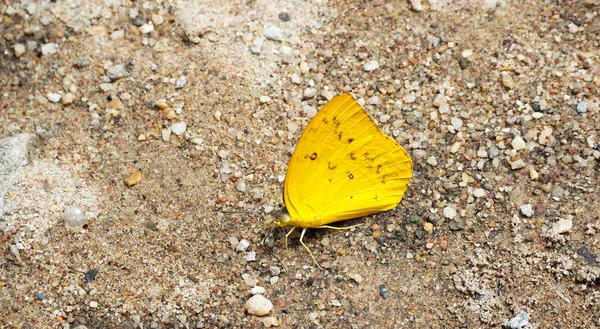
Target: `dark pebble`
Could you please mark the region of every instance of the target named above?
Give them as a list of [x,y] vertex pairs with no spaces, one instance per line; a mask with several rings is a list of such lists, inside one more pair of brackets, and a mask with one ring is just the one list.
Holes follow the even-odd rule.
[[454,221],[452,221],[451,223],[450,221],[449,227],[451,231],[459,231],[463,230],[463,228],[458,222]]
[[132,22],[133,25],[139,27],[145,24],[146,22],[147,21],[140,17],[136,17],[138,18],[135,18]]
[[290,17],[288,13],[286,12],[280,12],[278,16],[281,21],[286,22],[290,21]]
[[410,217],[410,222],[415,223],[417,223],[419,220],[419,216],[413,215],[411,216]]
[[147,102],[147,107],[150,109],[155,109],[155,101],[153,100],[151,100]]
[[85,278],[87,282],[93,282],[98,272],[98,270],[99,269],[95,268],[90,270],[85,274]]
[[383,299],[387,299],[388,297],[388,288],[384,285],[383,284],[379,286],[379,290],[380,294]]
[[596,262],[597,256],[590,252],[588,248],[584,246],[580,248],[579,248],[577,252],[580,255],[585,258],[589,265],[593,265]]
[[536,103],[534,103],[533,105],[532,103],[532,108],[534,112],[542,112],[540,105]]
[[462,70],[467,69],[468,67],[468,60],[465,58],[461,56],[459,59],[459,64]]
[[35,292],[34,295],[36,300],[40,300],[40,301],[45,299],[45,295],[41,293]]
[[573,22],[577,27],[578,25],[578,27],[582,25],[582,22],[578,20],[576,20]]

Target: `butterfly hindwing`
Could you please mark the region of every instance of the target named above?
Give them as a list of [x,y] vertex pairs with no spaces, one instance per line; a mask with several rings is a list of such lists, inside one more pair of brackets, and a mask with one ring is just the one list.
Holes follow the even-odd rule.
[[300,139],[290,161],[285,181],[284,195],[286,206],[292,218],[299,218],[295,224],[302,227],[316,227],[336,221],[364,216],[393,208],[400,202],[412,174],[412,163],[407,152],[391,138],[382,133],[373,121],[357,102],[348,93],[334,98],[321,109],[308,125]]

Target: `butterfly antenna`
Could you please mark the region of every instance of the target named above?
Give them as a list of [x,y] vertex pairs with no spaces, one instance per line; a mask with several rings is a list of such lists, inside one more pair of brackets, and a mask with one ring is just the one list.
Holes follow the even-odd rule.
[[[269,241],[269,237],[273,237],[274,233],[277,228],[278,227],[273,227],[268,233],[264,235],[263,239],[261,239],[261,244],[269,254],[279,262],[286,273],[287,273],[287,269],[282,261],[276,256],[272,250],[268,245],[272,245],[275,241]],[[271,239],[274,240],[274,238]]]

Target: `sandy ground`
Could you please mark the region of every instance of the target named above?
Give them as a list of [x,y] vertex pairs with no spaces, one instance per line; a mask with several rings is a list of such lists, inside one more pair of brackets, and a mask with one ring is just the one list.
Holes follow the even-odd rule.
[[[43,1],[6,1],[0,4],[0,124],[3,208],[0,219],[0,328],[261,328],[272,324],[288,328],[600,328],[600,239],[599,172],[600,8],[594,0],[518,1],[378,1],[166,1],[70,0]],[[283,179],[292,150],[311,116],[329,99],[344,90],[355,95],[384,132],[392,136],[409,151],[415,164],[414,177],[401,204],[394,210],[348,222],[365,225],[348,231],[312,230],[304,239],[325,269],[318,269],[294,236],[287,254],[282,240],[286,230],[270,230],[282,204]],[[249,315],[246,304],[257,291],[272,303],[265,316]],[[72,207],[83,211],[85,226],[65,226],[64,212]],[[260,244],[265,236],[274,237],[267,248]]]

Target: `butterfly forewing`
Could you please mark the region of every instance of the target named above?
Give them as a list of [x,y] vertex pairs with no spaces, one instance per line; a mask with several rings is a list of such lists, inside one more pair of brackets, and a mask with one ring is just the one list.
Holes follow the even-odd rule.
[[300,219],[296,224],[303,227],[315,227],[336,221],[364,216],[393,208],[400,202],[412,174],[412,163],[406,151],[391,138],[383,134],[369,116],[348,93],[336,97],[323,107],[311,121],[302,135],[292,156],[286,177],[284,189],[285,203],[292,218],[296,217]]

